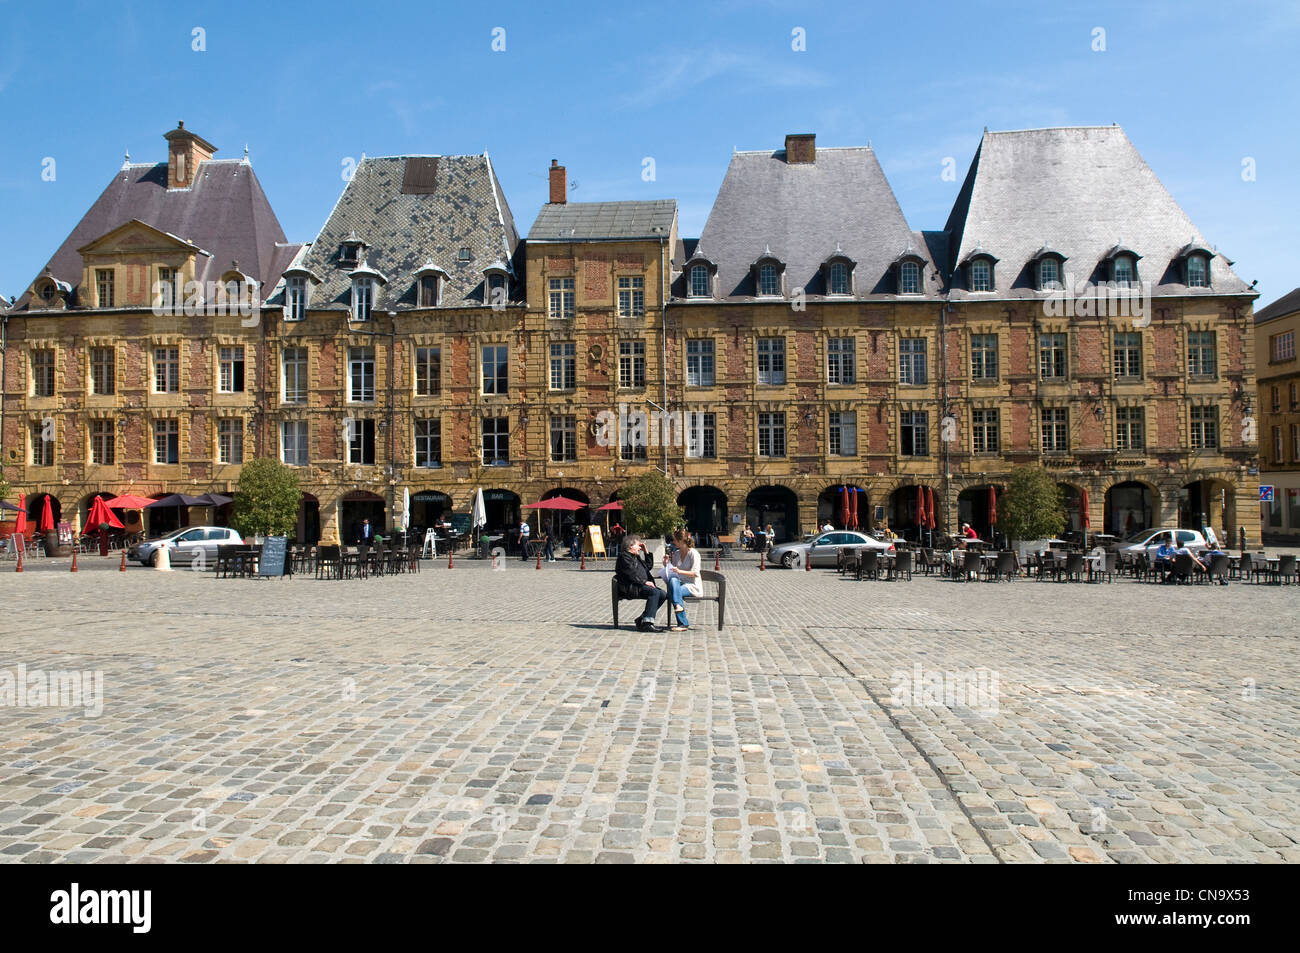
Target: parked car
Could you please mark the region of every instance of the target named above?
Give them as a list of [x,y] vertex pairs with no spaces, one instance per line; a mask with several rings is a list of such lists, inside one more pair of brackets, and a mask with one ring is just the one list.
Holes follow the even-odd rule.
[[1209,548],[1204,536],[1198,531],[1185,529],[1151,529],[1139,532],[1129,537],[1120,544],[1120,551],[1135,554],[1153,552],[1164,542],[1172,540],[1176,548],[1186,547],[1193,550]]
[[792,542],[780,545],[771,550],[769,558],[774,564],[778,563],[785,568],[792,568],[800,556],[806,565],[809,561],[813,567],[836,567],[841,552],[865,548],[874,549],[884,552],[893,550],[893,542],[875,539],[863,532],[837,530],[820,534],[807,542]]
[[156,565],[159,549],[167,548],[171,565],[191,566],[201,556],[204,568],[215,567],[218,545],[243,544],[243,538],[233,529],[226,527],[204,526],[191,526],[176,530],[159,538],[137,544],[131,551],[131,558],[143,565]]

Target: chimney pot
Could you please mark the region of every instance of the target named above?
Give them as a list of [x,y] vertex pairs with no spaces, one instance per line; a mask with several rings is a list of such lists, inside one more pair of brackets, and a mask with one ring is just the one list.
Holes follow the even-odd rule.
[[558,161],[553,159],[549,172],[549,200],[551,204],[567,204],[567,180],[565,167],[558,165]]
[[786,160],[788,164],[814,164],[816,152],[815,141],[815,134],[790,134],[785,137]]

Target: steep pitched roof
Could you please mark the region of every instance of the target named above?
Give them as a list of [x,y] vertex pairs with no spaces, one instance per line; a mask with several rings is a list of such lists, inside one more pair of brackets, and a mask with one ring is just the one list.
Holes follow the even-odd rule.
[[787,291],[803,286],[809,295],[822,293],[821,265],[837,251],[854,262],[856,298],[895,292],[891,265],[909,249],[928,265],[923,297],[936,297],[941,291],[930,248],[920,234],[911,231],[875,155],[870,147],[816,148],[815,162],[787,163],[785,150],[735,153],[693,254],[701,255],[718,265],[717,292],[722,297],[747,297],[755,294],[750,266],[768,249],[784,263]]
[[[1188,244],[1212,248],[1147,165],[1121,128],[1117,126],[1060,128],[984,133],[947,224],[952,252],[949,267],[956,268],[978,249],[997,258],[996,297],[1035,297],[1030,263],[1044,244],[1066,256],[1064,271],[1076,281],[1106,282],[1110,277],[1102,263],[1118,244],[1139,254],[1138,279],[1153,282],[1153,294],[1212,295],[1251,293],[1220,253],[1211,262],[1211,287],[1187,288],[1177,257]],[[953,278],[953,298],[968,296],[960,271]]]
[[[168,163],[124,164],[46,265],[55,278],[75,286],[81,282],[83,270],[79,249],[134,219],[199,247],[207,254],[196,255],[196,281],[217,281],[237,261],[241,272],[262,281],[264,293],[278,281],[275,246],[285,241],[285,235],[247,159],[207,160],[199,164],[193,186],[188,189],[167,189]],[[29,299],[25,293],[16,309],[25,309]]]
[[650,201],[629,201],[547,204],[542,207],[527,237],[529,242],[552,242],[602,240],[656,240],[670,236],[677,212],[675,200],[654,200]]
[[1261,323],[1279,317],[1300,311],[1300,288],[1296,288],[1282,297],[1263,308],[1255,312],[1255,323]]
[[[416,305],[416,274],[430,263],[448,276],[440,297],[443,307],[482,306],[483,271],[495,262],[511,263],[520,240],[513,219],[487,153],[467,156],[403,156],[362,158],[321,231],[299,263],[323,280],[312,291],[313,307],[345,309],[350,301],[352,265],[340,265],[339,253],[351,235],[365,244],[362,254],[367,265],[387,277],[382,306],[400,308]],[[462,247],[470,252],[467,261],[460,258]]]

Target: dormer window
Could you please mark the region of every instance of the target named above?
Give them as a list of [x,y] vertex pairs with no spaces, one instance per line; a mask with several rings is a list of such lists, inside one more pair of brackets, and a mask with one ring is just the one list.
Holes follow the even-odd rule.
[[828,271],[828,293],[832,295],[848,295],[850,291],[848,265],[842,261],[835,261],[830,264]]
[[977,258],[968,264],[969,284],[971,292],[989,292],[994,290],[993,269],[992,262],[987,258]]
[[1209,287],[1209,270],[1208,261],[1205,256],[1198,254],[1192,254],[1186,258],[1187,287]]
[[691,257],[685,262],[684,269],[686,280],[686,295],[690,298],[711,298],[714,293],[714,280],[716,272],[716,265],[704,255],[697,245]]
[[458,255],[458,260],[462,262],[467,262],[471,260],[471,250],[467,247],[460,247]]
[[40,290],[40,297],[46,302],[53,302],[56,292],[56,288],[52,282],[46,282]]
[[418,299],[420,307],[433,307],[437,305],[438,299],[438,278],[433,275],[427,275],[419,278],[419,286]]
[[285,321],[302,321],[305,317],[307,306],[307,281],[305,277],[289,277],[286,283],[286,304]]
[[351,313],[353,322],[367,322],[371,320],[374,301],[374,282],[372,278],[366,277],[358,277],[353,279],[352,288],[352,300]]
[[916,261],[905,261],[900,264],[899,273],[899,294],[921,294],[921,267]]
[[710,280],[709,269],[704,265],[695,265],[690,270],[689,293],[690,297],[710,297]]
[[1132,257],[1127,255],[1116,256],[1113,262],[1113,280],[1118,287],[1125,288],[1132,286],[1135,282],[1136,270],[1135,263]]
[[341,265],[355,267],[361,258],[365,245],[353,230],[341,244],[339,259]]
[[508,281],[510,273],[509,266],[505,261],[497,260],[483,270],[484,278],[484,304],[495,308],[503,308],[508,303]]
[[1041,258],[1038,263],[1038,287],[1039,291],[1052,290],[1060,290],[1062,286],[1060,270],[1060,263],[1056,258]]
[[763,296],[777,296],[780,292],[779,271],[774,263],[765,263],[759,266],[758,277],[758,295]]

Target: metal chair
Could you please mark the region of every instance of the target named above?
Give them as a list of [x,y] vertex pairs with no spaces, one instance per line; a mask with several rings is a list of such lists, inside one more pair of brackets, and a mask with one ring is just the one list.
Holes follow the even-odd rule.
[[1297,557],[1293,555],[1284,555],[1279,558],[1277,568],[1269,570],[1270,581],[1289,584],[1297,575]]
[[1008,551],[1000,551],[993,562],[989,564],[986,574],[986,580],[993,581],[1000,581],[1004,578],[1008,580],[1017,575],[1019,571],[1015,553]]
[[981,570],[983,561],[980,552],[969,550],[964,553],[963,560],[960,571],[962,581],[970,581],[972,578],[977,579]]
[[858,580],[869,577],[875,580],[879,580],[879,550],[863,548],[858,550],[858,563],[857,576]]
[[896,551],[896,554],[893,567],[889,569],[888,578],[894,580],[901,578],[906,575],[907,580],[911,581],[913,566],[913,552],[909,550]]
[[1083,553],[1071,552],[1066,555],[1064,563],[1057,571],[1057,578],[1067,580],[1082,581],[1085,564]]
[[327,578],[342,579],[342,554],[341,547],[336,545],[319,546],[317,551],[316,566],[316,579]]

